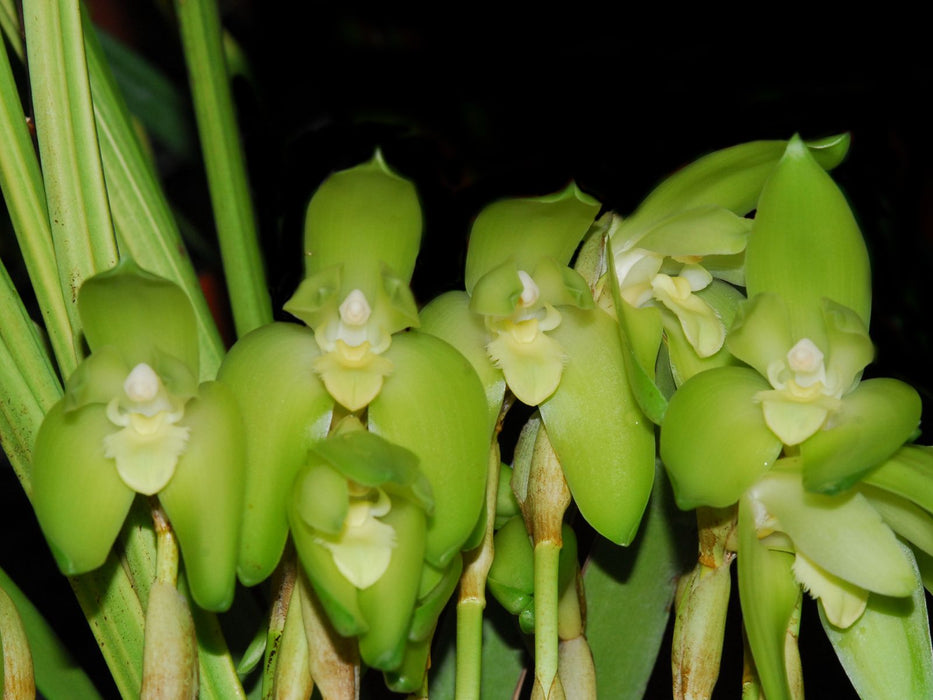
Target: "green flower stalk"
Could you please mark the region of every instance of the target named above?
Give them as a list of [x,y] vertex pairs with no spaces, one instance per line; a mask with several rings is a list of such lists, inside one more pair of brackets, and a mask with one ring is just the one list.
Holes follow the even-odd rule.
[[197,383],[198,349],[193,310],[184,292],[174,284],[149,274],[127,259],[113,269],[88,279],[79,290],[78,309],[91,353],[66,381],[65,396],[49,411],[37,435],[33,464],[34,504],[39,521],[62,571],[73,576],[100,567],[110,550],[136,494],[157,496],[178,536],[194,601],[206,610],[228,609],[233,597],[243,469],[242,429],[235,401],[224,385],[214,382]]

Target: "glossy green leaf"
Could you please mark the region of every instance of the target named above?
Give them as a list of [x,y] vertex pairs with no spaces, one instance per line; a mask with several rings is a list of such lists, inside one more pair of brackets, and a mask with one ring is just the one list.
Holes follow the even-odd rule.
[[794,554],[771,550],[759,541],[755,523],[754,505],[746,496],[739,501],[737,569],[741,608],[745,629],[763,691],[768,700],[791,700],[792,696],[785,663],[785,639],[788,625],[801,594],[792,572]]
[[394,670],[402,663],[421,576],[421,565],[424,558],[425,529],[426,523],[424,512],[415,504],[402,500],[393,502],[392,510],[380,519],[395,529],[397,541],[387,570],[373,585],[359,591],[358,598],[361,611],[370,628],[360,635],[359,644],[360,656],[368,666],[385,670]]
[[344,290],[360,289],[368,299],[374,299],[383,264],[404,281],[410,280],[421,239],[422,219],[416,190],[412,183],[393,172],[386,163],[378,150],[371,160],[358,166],[331,174],[319,187],[309,203],[305,221],[306,276],[334,265],[342,265]]
[[[842,630],[829,623],[821,606],[820,617],[824,630],[855,689],[861,698],[921,698],[933,696],[933,652],[924,589],[917,584],[911,597],[899,598],[871,595],[864,613],[850,628]],[[907,556],[910,551],[902,545]]]
[[774,469],[763,476],[749,491],[749,497],[759,502],[777,521],[776,529],[786,533],[793,542],[794,548],[828,572],[860,587],[884,595],[901,596],[908,595],[916,583],[910,562],[904,555],[893,532],[883,523],[879,514],[860,493],[852,492],[831,496],[804,491],[799,473]]
[[486,346],[490,338],[481,316],[470,311],[470,298],[464,291],[452,291],[439,296],[430,302],[422,309],[420,330],[435,336],[447,342],[454,347],[470,362],[480,379],[485,391],[488,409],[489,430],[493,429],[500,413],[506,385],[501,369],[494,366],[486,351]]
[[660,453],[671,479],[678,505],[685,510],[701,505],[723,507],[733,504],[774,462],[781,452],[782,444],[765,424],[760,404],[753,400],[756,393],[770,386],[755,370],[742,367],[722,367],[697,374],[681,386],[672,398],[661,429]]
[[103,564],[127,515],[135,494],[119,477],[114,460],[104,457],[103,437],[116,429],[107,418],[105,406],[97,404],[66,413],[61,401],[51,409],[39,430],[33,455],[32,477],[33,483],[33,502],[39,522],[63,573],[74,575],[92,570]]
[[[676,509],[666,476],[661,471],[657,478],[640,532],[629,548],[622,549],[602,538],[597,538],[583,570],[587,612],[586,633],[594,658],[599,696],[624,700],[639,700],[643,697],[663,641],[678,577],[696,558],[694,517]],[[620,625],[620,620],[638,620],[638,625]]]
[[836,493],[849,487],[868,471],[885,461],[900,448],[915,431],[920,420],[921,406],[920,397],[914,389],[905,383],[891,379],[880,378],[861,382],[855,390],[844,398],[841,407],[831,415],[827,426],[799,445],[804,467],[804,484],[807,489],[827,493]]
[[179,459],[173,478],[158,495],[177,535],[192,597],[201,608],[214,611],[226,611],[233,602],[242,511],[245,446],[243,425],[233,396],[229,389],[219,382],[209,382],[201,385],[198,397],[187,403],[183,424],[191,429],[189,441]]
[[[291,491],[297,470],[304,465],[311,441],[324,437],[329,430],[333,401],[311,369],[313,361],[320,354],[312,332],[305,327],[292,324],[276,323],[260,328],[241,339],[229,352],[217,376],[233,392],[243,418],[246,450],[245,496],[238,570],[239,579],[246,585],[254,585],[272,573],[283,551],[288,530],[286,497]],[[269,402],[269,396],[277,397],[274,402]]]
[[485,207],[477,217],[471,230],[465,270],[466,292],[471,293],[480,278],[512,256],[518,269],[531,273],[541,258],[550,257],[562,264],[567,264],[600,209],[600,203],[579,190],[572,182],[566,189],[550,195],[534,198],[501,200]]
[[819,323],[818,305],[823,297],[855,310],[867,327],[871,307],[870,274],[867,250],[857,224],[843,194],[812,156],[802,141],[796,137],[789,142],[787,150],[762,191],[752,232],[746,252],[746,276],[748,296],[752,297],[761,292],[776,292],[787,301],[793,338],[812,337],[812,328]]
[[629,544],[635,535],[653,483],[655,442],[653,425],[642,413],[628,384],[622,358],[622,350],[616,325],[602,309],[581,310],[566,306],[562,310],[563,323],[551,333],[564,349],[568,358],[558,390],[540,406],[541,415],[574,499],[584,518],[603,536],[618,544]]
[[430,484],[434,499],[434,513],[429,517],[425,558],[434,566],[444,567],[466,541],[479,517],[484,497],[490,435],[488,428],[486,399],[480,382],[468,361],[446,342],[425,333],[411,331],[395,336],[386,356],[394,363],[395,371],[386,380],[381,392],[368,409],[369,429],[387,440],[410,450],[418,457],[421,470]]

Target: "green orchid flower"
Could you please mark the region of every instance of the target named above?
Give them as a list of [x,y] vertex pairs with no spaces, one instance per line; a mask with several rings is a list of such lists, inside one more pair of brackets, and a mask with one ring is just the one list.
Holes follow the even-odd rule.
[[[280,559],[290,530],[313,526],[339,577],[366,590],[381,578],[378,561],[391,569],[406,528],[423,529],[423,552],[418,553],[414,571],[421,571],[423,559],[442,571],[454,560],[473,530],[481,513],[486,477],[486,450],[491,434],[482,387],[469,363],[451,346],[434,337],[408,329],[419,321],[409,285],[421,232],[421,212],[413,185],[389,170],[378,153],[372,161],[329,176],[311,199],[306,220],[307,276],[285,308],[307,324],[273,323],[244,336],[231,350],[218,373],[234,392],[245,419],[247,466],[238,575],[243,583],[251,586],[269,577]],[[368,438],[379,438],[413,454],[433,496],[433,510],[381,496],[368,485],[360,491],[334,472],[335,467],[307,469],[325,439],[348,414],[366,428]],[[295,487],[310,498],[318,487],[336,494],[329,529],[291,501]],[[337,522],[357,525],[343,533]],[[299,510],[313,521],[293,517]]]
[[625,375],[618,331],[610,315],[594,305],[590,288],[580,274],[568,267],[571,256],[589,229],[601,205],[572,185],[562,191],[541,198],[507,199],[489,205],[479,214],[472,228],[465,272],[466,290],[442,295],[422,309],[422,329],[452,344],[469,359],[485,386],[490,430],[496,424],[507,388],[522,402],[538,406],[576,502],[584,516],[603,536],[626,545],[634,537],[653,482],[653,431],[636,404]]
[[192,595],[201,608],[224,610],[232,603],[242,494],[243,452],[241,420],[233,396],[220,382],[197,383],[198,351],[194,312],[184,292],[172,283],[143,271],[126,259],[115,268],[86,280],[79,292],[78,309],[91,353],[67,380],[64,398],[50,410],[38,433],[33,460],[34,502],[37,516],[63,572],[72,576],[98,568],[108,555],[136,494],[158,497],[173,526],[182,551]]

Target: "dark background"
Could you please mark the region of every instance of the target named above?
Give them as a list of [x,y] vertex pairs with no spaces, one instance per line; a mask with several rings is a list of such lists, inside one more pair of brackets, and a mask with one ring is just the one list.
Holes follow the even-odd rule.
[[[566,3],[553,13],[531,6],[524,14],[501,6],[444,7],[436,10],[337,10],[335,4],[242,1],[223,4],[224,21],[252,63],[252,82],[238,77],[235,87],[264,248],[272,275],[268,282],[278,309],[299,280],[301,220],[308,197],[328,172],[367,160],[378,145],[391,166],[418,184],[426,219],[425,243],[412,286],[421,302],[461,285],[469,221],[483,205],[501,196],[542,194],[561,188],[571,179],[610,208],[627,214],[665,174],[712,150],[755,139],[785,139],[797,131],[809,139],[847,131],[853,135],[849,158],[833,173],[856,211],[872,255],[875,283],[872,335],[879,352],[869,374],[902,378],[917,387],[928,404],[931,397],[931,323],[926,303],[933,251],[933,213],[929,98],[933,92],[929,51],[912,17],[792,16],[786,6],[756,19],[712,13],[686,16],[670,7],[654,12],[597,9],[593,3]],[[72,635],[68,641],[85,664],[98,664],[93,642],[43,547],[10,470],[0,473],[0,530],[6,533],[2,566],[36,596],[49,619]],[[184,68],[171,18],[146,4],[94,2],[94,18],[157,64],[180,88],[185,84]],[[212,223],[198,155],[158,151],[159,164],[172,200],[209,242]],[[804,612],[801,641],[808,694],[814,697],[851,694],[809,602]],[[727,655],[717,697],[738,697],[740,679],[738,610],[733,610],[727,635]],[[662,654],[648,696],[669,697],[669,659]],[[217,259],[209,252],[195,256],[203,270],[220,274]]]

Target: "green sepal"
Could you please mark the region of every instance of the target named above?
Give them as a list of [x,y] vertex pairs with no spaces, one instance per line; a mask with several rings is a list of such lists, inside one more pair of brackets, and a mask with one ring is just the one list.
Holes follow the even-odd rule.
[[378,150],[371,160],[358,166],[331,174],[319,187],[309,203],[305,221],[304,241],[306,257],[306,277],[334,265],[343,264],[344,290],[360,289],[370,301],[375,298],[383,263],[407,283],[411,278],[421,239],[422,219],[420,206],[414,185],[388,168]]
[[[709,357],[701,358],[696,352],[684,333],[680,322],[674,315],[665,313],[662,317],[668,354],[672,375],[679,386],[694,375],[706,370],[737,364],[736,360],[724,344],[718,351]],[[727,329],[731,326],[740,303],[744,300],[744,295],[729,284],[714,279],[709,286],[695,294],[711,307]]]
[[140,362],[149,362],[154,349],[180,360],[196,375],[198,368],[198,346],[196,322],[191,303],[184,291],[176,284],[143,270],[130,259],[124,258],[115,267],[87,279],[82,285],[78,294],[78,308],[87,342],[92,351],[107,345],[117,348],[131,368]]
[[536,198],[516,198],[497,201],[485,207],[476,218],[471,230],[465,270],[465,290],[471,294],[479,279],[513,255],[517,268],[530,273],[542,258],[549,257],[564,265],[568,264],[573,253],[593,222],[600,208],[600,203],[579,190],[572,182],[566,189],[553,194]]
[[745,249],[752,222],[728,209],[714,205],[702,205],[697,207],[679,211],[659,221],[649,228],[638,241],[637,246],[670,257],[721,255],[731,255],[739,253]]
[[358,597],[360,608],[369,626],[368,630],[360,635],[359,646],[361,659],[371,667],[390,671],[399,667],[402,662],[420,582],[425,540],[426,522],[424,511],[415,504],[402,500],[395,500],[391,510],[380,519],[395,529],[398,545],[393,549],[389,566],[380,578],[372,585],[359,591]]
[[504,608],[514,615],[519,614],[528,604],[534,593],[534,558],[532,544],[521,516],[515,516],[499,529],[494,538],[494,558],[487,577],[487,585],[491,593]]
[[799,445],[800,453],[803,462],[804,486],[809,490],[827,493],[836,493],[847,489],[869,471],[883,462],[896,452],[914,432],[919,424],[922,407],[920,397],[912,387],[898,380],[880,378],[861,382],[852,392],[845,396],[839,409],[830,415],[829,424]]
[[868,254],[859,228],[842,192],[815,160],[799,137],[794,137],[762,191],[752,232],[746,252],[746,279],[748,296],[753,297],[762,292],[773,292],[782,296],[787,304],[793,338],[814,337],[814,327],[820,324],[820,300],[825,297],[854,310],[867,327],[869,322],[871,296]]
[[451,291],[437,297],[422,308],[420,330],[446,341],[455,348],[470,362],[483,385],[487,402],[489,432],[491,436],[502,406],[506,385],[502,370],[494,366],[484,348],[489,341],[489,334],[481,316],[470,311],[471,298],[464,291]]
[[338,433],[311,445],[311,452],[336,468],[347,478],[367,487],[382,487],[387,493],[408,499],[430,514],[433,508],[431,485],[419,469],[418,457],[410,450],[392,443],[377,435],[363,429],[348,432]]
[[201,385],[198,396],[186,405],[182,425],[190,428],[190,435],[185,451],[180,455],[172,480],[159,492],[159,499],[176,533],[181,550],[191,595],[199,607],[213,611],[225,611],[233,603],[243,498],[244,457],[245,451],[243,426],[233,394],[220,382],[208,382]]
[[[463,570],[463,556],[455,556],[445,570],[439,572],[426,562],[423,566],[423,570],[432,570],[432,574],[441,576],[427,592],[419,592],[417,605],[413,613],[412,619],[408,634],[408,642],[422,642],[430,639],[442,611],[456,588]],[[425,576],[423,571],[420,588],[424,588]]]
[[343,528],[349,508],[349,490],[347,478],[329,464],[315,463],[309,465],[298,473],[295,483],[295,498],[294,505],[296,512],[308,526],[315,530],[331,535],[338,535]]
[[332,553],[316,541],[314,530],[298,515],[297,508],[288,508],[288,513],[293,541],[301,564],[313,588],[336,631],[341,635],[347,637],[358,635],[365,632],[370,626],[360,606],[357,588],[342,575],[334,562]]
[[[615,265],[609,264],[610,289],[617,319],[620,342],[626,375],[632,391],[641,409],[653,423],[660,425],[667,409],[667,401],[654,381],[656,361],[662,337],[662,326],[661,311],[655,307],[635,308],[621,298]],[[611,239],[606,240],[606,256],[609,261],[614,260]]]
[[741,608],[746,634],[764,694],[770,700],[792,700],[792,695],[785,665],[785,641],[788,625],[801,593],[792,571],[795,556],[789,552],[771,550],[758,539],[754,512],[755,506],[746,496],[740,500],[737,529],[738,543],[737,569]]
[[564,349],[568,358],[558,390],[539,407],[549,437],[560,462],[573,497],[583,516],[599,533],[618,544],[628,545],[636,533],[654,478],[655,441],[653,426],[641,412],[627,381],[617,327],[613,320],[599,307],[587,311],[565,306],[562,310],[563,321],[551,333]]
[[[659,220],[677,212],[710,205],[724,208],[743,216],[755,208],[761,188],[786,148],[786,141],[754,141],[713,152],[683,167],[667,178],[646,197],[633,215],[623,223],[620,231],[624,238],[628,238]],[[807,143],[815,157],[826,170],[835,167],[845,156],[849,143],[848,133]]]
[[684,510],[702,506],[725,507],[736,502],[744,491],[769,469],[781,452],[783,445],[765,424],[760,404],[754,401],[755,393],[771,387],[756,371],[744,367],[722,367],[697,374],[681,386],[671,399],[660,433],[660,454],[669,474],[678,506]]
[[284,547],[288,531],[287,496],[291,491],[297,470],[305,464],[310,443],[325,436],[330,426],[333,400],[310,367],[320,352],[311,330],[295,324],[274,323],[247,334],[234,345],[221,367],[218,376],[233,392],[243,417],[246,442],[246,473],[244,483],[245,495],[238,569],[239,578],[244,585],[254,585],[269,576],[277,564]]
[[900,449],[879,467],[864,477],[861,482],[901,496],[915,503],[927,511],[933,513],[933,447],[913,445],[909,445]]
[[103,437],[117,429],[107,418],[105,406],[96,403],[66,413],[63,401],[59,401],[49,412],[39,429],[33,454],[32,473],[33,504],[40,525],[49,543],[61,571],[70,576],[88,572],[103,564],[125,520],[135,494],[120,478],[114,460],[104,457]]
[[402,661],[395,670],[383,672],[384,678],[387,688],[396,693],[415,693],[422,688],[428,668],[428,660],[431,648],[432,637],[430,633],[425,639],[410,641],[406,644]]
[[481,384],[469,362],[452,347],[434,336],[416,331],[396,335],[385,356],[393,362],[396,371],[387,378],[381,392],[368,408],[369,430],[395,444],[410,450],[418,457],[421,471],[427,477],[434,499],[434,512],[429,518],[425,559],[438,568],[446,566],[470,535],[480,514],[484,499],[490,434],[488,428],[487,403]]
[[759,502],[777,521],[776,529],[785,533],[793,541],[794,549],[830,573],[861,588],[885,595],[900,596],[909,595],[916,582],[910,563],[897,543],[896,537],[877,512],[860,493],[853,491],[843,494],[831,496],[804,491],[799,472],[784,470],[776,467],[761,478],[748,492],[749,496]]
[[[876,595],[869,596],[866,608],[861,617],[849,628],[842,630],[829,623],[821,606],[819,607],[820,617],[824,630],[859,697],[868,698],[920,698],[933,697],[933,655],[925,595],[922,586],[916,585],[910,598],[894,598]],[[900,545],[912,563],[913,559],[907,547]]]

